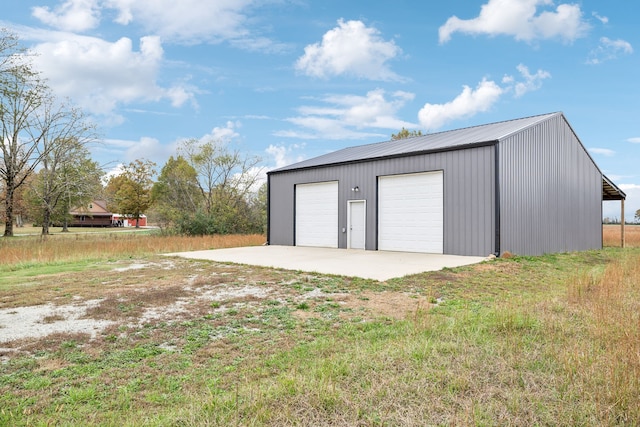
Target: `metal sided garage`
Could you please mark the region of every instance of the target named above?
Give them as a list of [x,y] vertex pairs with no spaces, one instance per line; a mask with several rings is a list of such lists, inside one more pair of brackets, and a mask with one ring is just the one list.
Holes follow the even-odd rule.
[[268,243],[272,245],[290,245],[483,256],[508,252],[526,255],[600,248],[602,244],[601,216],[604,178],[562,113],[547,114],[415,137],[346,148],[268,172]]

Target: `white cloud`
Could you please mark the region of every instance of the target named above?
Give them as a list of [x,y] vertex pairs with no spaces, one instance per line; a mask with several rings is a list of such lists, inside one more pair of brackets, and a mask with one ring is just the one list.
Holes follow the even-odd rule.
[[252,50],[271,50],[279,48],[270,40],[252,32],[248,27],[250,7],[255,4],[256,0],[218,0],[212,1],[190,0],[105,0],[105,6],[116,10],[118,15],[115,21],[120,24],[127,25],[134,23],[139,24],[145,28],[149,33],[159,35],[166,41],[190,44],[202,42],[218,43],[224,41],[229,41],[237,47]]
[[[168,157],[175,154],[177,145],[177,141],[165,144],[161,143],[158,139],[150,137],[142,137],[138,140],[122,140],[110,139],[104,140],[100,150],[111,152],[119,156],[119,160],[124,163],[128,163],[138,159],[147,159],[156,163],[159,169],[163,166]],[[112,171],[116,171],[121,170],[121,165],[117,165]],[[119,173],[113,173],[116,175]]]
[[517,82],[513,76],[505,76],[502,81],[504,83],[513,88],[515,98],[520,97],[529,92],[540,89],[542,86],[542,80],[552,77],[549,72],[542,70],[538,70],[535,74],[531,74],[526,66],[520,63],[516,68],[524,79],[524,81]]
[[593,49],[590,53],[587,63],[596,65],[606,61],[615,59],[622,55],[627,55],[633,53],[633,46],[628,42],[622,39],[614,40],[605,37],[600,38],[600,43],[597,48]]
[[124,163],[120,163],[115,166],[106,172],[102,179],[103,186],[104,185],[105,185],[109,182],[111,178],[118,176],[124,173]]
[[[625,193],[627,197],[625,201],[625,219],[630,222],[634,221],[635,212],[640,209],[640,184],[621,184],[617,186]],[[616,218],[620,218],[621,211],[620,208],[620,202],[617,201],[603,202],[603,217]]]
[[615,182],[620,181],[623,179],[630,178],[627,176],[613,174],[609,175],[610,174],[606,174],[606,175],[609,179],[615,183]]
[[477,86],[475,90],[465,85],[461,93],[453,100],[444,104],[434,104],[426,103],[422,109],[418,113],[420,124],[428,130],[438,129],[447,123],[454,120],[473,116],[479,112],[483,112],[489,110],[498,100],[505,90],[499,86],[495,82],[484,79]]
[[332,76],[347,75],[373,80],[380,80],[385,81],[402,79],[389,69],[387,62],[401,54],[401,49],[392,41],[386,41],[381,38],[379,30],[367,26],[361,21],[345,21],[340,18],[336,27],[324,34],[321,42],[306,46],[304,55],[298,59],[295,65],[297,70],[310,76],[323,78]]
[[320,106],[303,106],[298,109],[301,116],[289,118],[286,120],[305,129],[304,131],[277,131],[276,136],[311,139],[315,138],[336,139],[357,139],[369,137],[385,137],[387,134],[376,133],[361,130],[370,128],[390,130],[398,130],[402,128],[416,128],[415,124],[398,119],[396,115],[406,102],[413,99],[414,95],[408,92],[398,91],[391,94],[389,98],[383,89],[377,89],[369,92],[364,96],[356,95],[328,95],[319,100],[324,104]]
[[[144,158],[155,162],[158,170],[164,165],[169,157],[177,153],[177,147],[182,143],[184,139],[179,139],[166,143],[162,142],[156,138],[143,136],[138,140],[105,139],[97,148],[97,151],[108,152],[111,157],[118,156],[118,161],[125,163]],[[240,136],[236,130],[241,126],[240,122],[236,122],[228,121],[224,126],[218,127],[214,127],[211,132],[197,139],[201,142],[205,142],[212,140],[225,144]],[[117,171],[121,165],[119,165],[112,169]]]
[[229,120],[224,127],[214,127],[210,133],[203,136],[200,139],[201,142],[206,142],[210,140],[217,141],[224,143],[227,143],[234,139],[240,135],[236,131],[237,128],[241,127],[241,123],[238,121],[234,122]]
[[[273,132],[273,136],[281,137],[285,138],[306,139],[319,139],[320,135],[316,133],[302,131],[296,130],[282,130]],[[356,139],[358,138],[347,138],[341,139]],[[338,136],[332,139],[340,139]],[[361,139],[365,136],[360,136]]]
[[450,17],[439,29],[439,43],[445,43],[449,41],[453,33],[458,32],[469,34],[505,35],[512,36],[517,40],[531,41],[537,39],[560,38],[570,42],[584,35],[590,27],[582,18],[582,12],[578,4],[561,4],[556,7],[555,11],[545,10],[538,12],[538,6],[553,6],[553,0],[489,0],[481,9],[479,16],[472,19],[464,20],[454,16]]
[[139,141],[138,141],[127,149],[124,156],[125,160],[129,162],[139,159],[147,159],[153,161],[161,167],[169,156],[175,153],[176,148],[176,144],[162,144],[158,139],[150,137],[141,137]]
[[640,184],[619,184],[619,188],[624,191],[627,196],[627,201],[632,201],[633,210],[634,214],[636,210],[640,208]]
[[384,136],[382,134],[350,129],[341,120],[315,116],[307,117],[293,117],[286,120],[307,130],[305,132],[293,131],[282,131],[274,133],[275,136],[300,138],[305,139],[331,139],[335,140],[348,139],[360,139],[370,137]]
[[157,77],[163,58],[163,50],[159,37],[153,36],[141,38],[139,52],[134,51],[132,41],[124,37],[113,43],[92,37],[78,36],[65,33],[35,32],[30,34],[31,38],[51,40],[37,45],[32,49],[38,54],[34,57],[34,62],[48,80],[49,84],[58,95],[72,99],[90,113],[107,116],[113,115],[118,105],[136,102],[157,102],[164,99],[169,100],[174,107],[178,107],[189,101],[195,104],[195,89],[181,81],[170,87],[162,87],[157,84]]
[[635,137],[627,139],[627,142],[634,143],[640,143],[640,137]]
[[596,18],[598,20],[603,24],[607,24],[609,20],[608,17],[604,16],[600,16],[597,12],[592,12],[592,16]]
[[274,42],[260,32],[272,32],[267,24],[264,30],[258,28],[259,17],[252,16],[253,11],[263,3],[259,0],[218,0],[205,2],[198,0],[64,0],[59,6],[52,8],[45,6],[32,7],[32,13],[35,18],[48,25],[64,31],[81,32],[96,28],[100,23],[101,18],[114,16],[113,21],[122,25],[134,25],[142,27],[147,34],[160,36],[164,42],[189,44],[229,42],[232,46],[246,50],[264,52],[278,52],[289,50],[291,46]]
[[441,104],[425,103],[424,107],[418,112],[419,123],[428,130],[435,130],[454,120],[471,117],[480,112],[488,111],[504,94],[512,92],[517,99],[527,93],[542,88],[542,80],[552,77],[548,71],[538,70],[535,74],[531,74],[525,65],[519,64],[517,68],[523,80],[519,82],[513,75],[505,75],[502,80],[503,87],[485,78],[476,86],[475,90],[465,84],[461,93],[451,101]]
[[268,169],[265,167],[260,167],[256,166],[248,169],[245,174],[237,173],[233,174],[231,179],[237,185],[242,188],[246,188],[247,184],[251,184],[248,187],[249,196],[254,195],[255,197],[263,184],[267,183],[267,175]]
[[611,157],[615,155],[615,151],[609,149],[603,148],[588,148],[588,151],[592,153],[609,157]]
[[300,154],[295,154],[295,151],[302,149],[304,146],[304,144],[280,145],[276,145],[270,144],[268,148],[265,151],[268,155],[272,157],[275,163],[275,168],[279,168],[304,160],[304,156]]
[[32,7],[32,15],[43,23],[64,31],[81,32],[98,27],[100,19],[100,11],[97,0],[67,0],[53,10],[46,6]]

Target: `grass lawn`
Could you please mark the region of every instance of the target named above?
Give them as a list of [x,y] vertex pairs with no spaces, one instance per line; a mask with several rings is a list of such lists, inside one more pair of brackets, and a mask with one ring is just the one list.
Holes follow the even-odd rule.
[[[0,239],[0,252],[13,254],[13,262],[0,263],[0,312],[7,316],[41,311],[34,328],[54,333],[0,341],[0,425],[116,425],[120,426],[283,425],[405,426],[454,425],[640,425],[640,248],[608,248],[599,251],[501,259],[473,266],[415,275],[384,282],[164,257],[156,252],[231,245],[220,240],[200,242],[150,236],[106,238],[81,236],[78,240],[49,239],[37,256],[38,245],[25,249],[31,239]],[[72,242],[77,249],[61,256],[59,248]],[[253,243],[234,241],[238,244],[260,244],[263,236],[254,236]],[[78,327],[93,321],[94,329]],[[91,243],[102,251],[91,252]]]
[[[130,232],[149,232],[150,229],[146,228],[124,227],[119,228],[105,227],[68,227],[68,232],[63,233],[61,227],[51,227],[49,231],[51,235],[60,235],[84,233],[107,233]],[[40,227],[29,226],[19,227],[14,226],[13,232],[15,236],[41,235],[43,229]],[[3,235],[5,230],[5,224],[0,224],[0,235]]]

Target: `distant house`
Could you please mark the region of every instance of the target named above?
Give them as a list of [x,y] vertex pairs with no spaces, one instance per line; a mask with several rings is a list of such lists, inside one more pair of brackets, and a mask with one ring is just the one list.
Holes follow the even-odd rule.
[[[75,227],[128,227],[136,225],[136,221],[123,215],[110,212],[107,208],[106,200],[94,200],[86,206],[74,208],[70,212],[72,219],[70,226]],[[147,226],[147,219],[145,215],[142,215],[139,220],[139,226]]]
[[70,211],[72,218],[70,226],[75,227],[107,227],[116,226],[113,222],[113,214],[106,208],[106,201],[100,200],[94,200],[85,206],[75,208]]

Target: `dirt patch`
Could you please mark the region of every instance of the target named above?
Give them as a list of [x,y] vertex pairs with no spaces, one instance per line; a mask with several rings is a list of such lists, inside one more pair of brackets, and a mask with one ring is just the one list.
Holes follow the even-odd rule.
[[515,263],[508,263],[502,262],[496,261],[498,262],[491,262],[483,263],[471,266],[470,269],[475,272],[499,272],[507,274],[515,274],[521,270],[521,266]]
[[84,318],[87,310],[101,301],[95,300],[89,300],[77,304],[60,306],[49,304],[26,307],[19,307],[0,310],[0,343],[26,338],[37,338],[60,332],[69,333],[87,333],[93,337],[112,322],[107,320],[90,319]]
[[364,316],[368,318],[385,317],[401,320],[406,319],[420,310],[426,310],[433,306],[426,297],[413,294],[390,292],[375,292],[345,293],[325,294],[314,291],[306,294],[301,298],[307,302],[302,304],[303,308],[295,311],[294,315],[300,319],[319,318],[323,315],[323,304],[339,308],[341,313],[341,317],[351,318]]
[[[425,297],[404,292],[382,291],[363,291],[349,281],[287,271],[187,260],[157,260],[143,261],[134,259],[100,266],[103,270],[64,274],[64,281],[53,284],[44,277],[26,287],[15,287],[10,291],[20,299],[36,302],[28,305],[0,308],[0,348],[0,355],[59,346],[62,340],[86,343],[99,340],[91,346],[98,346],[127,335],[153,336],[154,340],[167,339],[166,348],[175,348],[175,340],[188,334],[204,334],[211,339],[235,333],[246,333],[264,327],[270,328],[291,327],[287,316],[299,319],[312,318],[354,318],[371,319],[381,317],[404,319],[416,311],[430,306]],[[190,331],[191,324],[204,318],[206,322],[200,331]]]
[[345,306],[356,309],[363,308],[373,314],[398,319],[405,319],[412,314],[419,310],[429,309],[432,306],[425,297],[392,292],[382,292],[378,293],[366,292],[359,295],[352,295],[344,302]]

